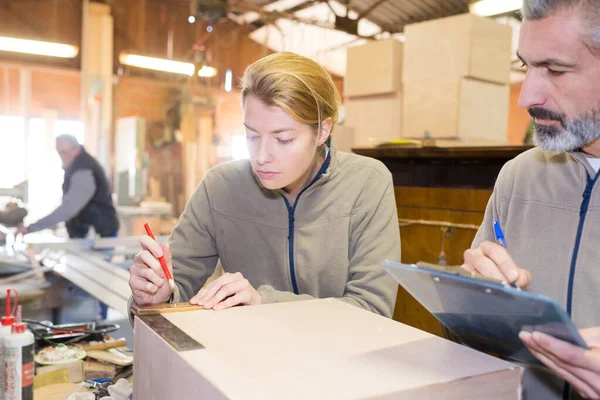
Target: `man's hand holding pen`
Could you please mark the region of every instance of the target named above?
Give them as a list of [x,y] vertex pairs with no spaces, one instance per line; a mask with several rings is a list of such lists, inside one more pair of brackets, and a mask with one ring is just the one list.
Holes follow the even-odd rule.
[[530,272],[524,269],[518,268],[506,249],[502,246],[496,243],[487,241],[481,243],[479,247],[465,251],[463,268],[470,272],[475,272],[485,276],[507,282],[507,284],[515,283],[518,288],[525,288],[531,283],[531,276]]

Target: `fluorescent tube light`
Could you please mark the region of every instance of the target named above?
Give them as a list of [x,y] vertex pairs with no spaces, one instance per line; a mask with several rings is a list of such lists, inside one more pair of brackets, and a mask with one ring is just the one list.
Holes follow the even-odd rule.
[[233,82],[232,75],[232,71],[231,69],[227,69],[226,71],[225,78],[224,88],[226,92],[231,92],[232,90],[232,80]]
[[509,12],[515,11],[521,9],[523,5],[523,0],[481,0],[474,3],[470,4],[469,8],[471,13],[476,14],[482,16],[491,16],[503,14]]
[[13,38],[0,36],[0,51],[16,52],[21,53],[66,58],[73,58],[77,56],[78,52],[78,48],[75,46],[65,44],[32,40]]
[[[122,64],[139,68],[149,69],[158,71],[176,73],[191,76],[194,72],[194,64],[190,63],[150,57],[125,53],[120,53],[119,60]],[[200,69],[197,76],[210,78],[217,74],[216,68],[204,65]]]
[[198,72],[198,76],[208,78],[213,77],[217,75],[217,69],[213,67],[205,65],[203,65]]

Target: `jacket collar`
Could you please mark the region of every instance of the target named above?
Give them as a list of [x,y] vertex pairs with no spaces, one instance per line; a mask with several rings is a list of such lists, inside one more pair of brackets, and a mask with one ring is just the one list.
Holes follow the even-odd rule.
[[597,175],[597,173],[588,161],[587,158],[584,153],[578,150],[576,151],[570,152],[571,156],[580,164],[585,168],[588,173],[589,176],[593,178]]
[[[312,192],[315,188],[323,184],[329,180],[337,167],[338,161],[337,153],[335,149],[330,145],[329,151],[324,162],[317,174],[309,184],[309,185],[302,190],[301,193],[304,194]],[[254,178],[258,185],[264,190],[281,194],[282,195],[286,195],[286,192],[282,189],[271,190],[267,189],[263,186],[251,167],[251,163],[249,163]],[[325,171],[322,170],[325,165]]]

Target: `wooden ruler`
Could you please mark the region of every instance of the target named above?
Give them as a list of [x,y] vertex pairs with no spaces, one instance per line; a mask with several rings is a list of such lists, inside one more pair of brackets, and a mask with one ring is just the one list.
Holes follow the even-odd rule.
[[178,312],[193,311],[204,310],[204,306],[193,305],[188,302],[181,302],[179,303],[167,303],[157,304],[145,306],[138,306],[134,304],[132,307],[132,312],[136,315],[140,316],[143,315],[156,314],[160,314]]

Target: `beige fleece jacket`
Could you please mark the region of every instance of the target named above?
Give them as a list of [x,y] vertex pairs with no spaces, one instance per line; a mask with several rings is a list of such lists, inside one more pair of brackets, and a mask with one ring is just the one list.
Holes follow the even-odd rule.
[[[580,152],[560,154],[556,155],[534,148],[523,153],[507,163],[499,174],[493,193],[486,210],[484,220],[472,246],[477,247],[483,240],[494,241],[493,221],[498,219],[506,237],[508,251],[518,266],[532,272],[532,282],[527,290],[552,297],[568,311],[572,311],[572,318],[579,329],[600,325],[600,313],[596,306],[600,285],[600,188],[595,179],[598,175]],[[526,374],[525,399],[561,399],[564,384],[543,371],[528,370]]]
[[174,301],[187,301],[200,289],[213,272],[219,259],[226,273],[241,272],[260,293],[266,303],[333,297],[384,316],[392,317],[398,285],[382,268],[383,260],[400,260],[400,236],[391,174],[382,163],[374,159],[331,150],[318,178],[298,196],[295,207],[284,200],[283,192],[267,190],[261,186],[253,174],[248,159],[218,165],[209,171],[192,196],[170,238],[175,284]]

